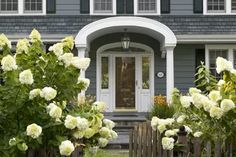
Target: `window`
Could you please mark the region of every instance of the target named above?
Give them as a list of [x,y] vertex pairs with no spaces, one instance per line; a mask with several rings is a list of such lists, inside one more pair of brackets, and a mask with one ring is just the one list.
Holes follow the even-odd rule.
[[156,0],[138,0],[138,12],[150,12],[155,13],[156,11]]
[[102,57],[101,60],[102,67],[101,70],[101,89],[108,89],[109,87],[109,77],[108,66],[109,62],[108,57]]
[[225,12],[225,0],[208,0],[207,3],[207,8],[208,12],[212,12],[210,11],[217,12]]
[[228,50],[226,49],[210,49],[209,52],[209,61],[210,59],[209,63],[210,63],[209,69],[212,74],[213,75],[218,79],[220,79],[221,75],[219,75],[216,71],[216,61],[217,57],[222,57],[228,59]]
[[105,12],[111,13],[113,9],[112,4],[112,0],[94,0],[94,12],[104,12],[107,13]]
[[1,6],[0,9],[1,7],[1,12],[17,12],[18,10],[18,0],[0,0],[0,4]]
[[232,12],[236,12],[236,0],[232,0],[231,2],[231,6]]
[[150,70],[149,72],[150,68],[150,63],[149,58],[151,57],[142,57],[142,89],[149,89],[150,87]]
[[27,12],[42,12],[42,0],[24,0],[24,11]]

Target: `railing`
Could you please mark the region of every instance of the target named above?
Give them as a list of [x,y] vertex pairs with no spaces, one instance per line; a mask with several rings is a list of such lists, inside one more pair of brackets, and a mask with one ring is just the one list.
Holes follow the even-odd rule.
[[186,133],[178,133],[178,137],[176,137],[180,145],[179,149],[172,151],[174,150],[168,151],[170,150],[163,150],[162,147],[161,140],[162,138],[158,131],[153,131],[150,122],[146,122],[142,123],[138,124],[140,125],[135,126],[134,130],[130,132],[130,138],[129,149],[130,149],[129,153],[129,157],[233,157],[233,145],[231,141],[223,142],[219,141],[213,142],[207,141],[203,141],[199,138],[195,138],[191,139],[187,138]]

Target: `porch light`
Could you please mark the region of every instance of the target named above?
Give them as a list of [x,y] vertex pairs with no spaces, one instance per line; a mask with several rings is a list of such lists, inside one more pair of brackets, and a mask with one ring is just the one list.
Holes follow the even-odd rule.
[[130,43],[130,39],[127,33],[127,29],[124,29],[124,35],[121,39],[122,48],[126,50],[129,49]]

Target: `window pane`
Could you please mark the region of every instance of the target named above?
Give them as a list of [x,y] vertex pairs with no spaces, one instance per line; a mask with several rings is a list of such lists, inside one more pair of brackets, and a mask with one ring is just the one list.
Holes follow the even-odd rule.
[[210,62],[209,60],[210,65],[209,68],[212,74],[213,75],[218,79],[220,79],[221,75],[217,74],[216,69],[216,58],[218,57],[222,57],[227,59],[228,57],[228,50],[226,49],[212,49],[210,50],[209,51],[209,56]]
[[138,11],[145,12],[156,12],[156,0],[138,0]]
[[29,11],[32,12],[30,11],[37,12],[42,12],[42,0],[24,0],[24,7],[25,11]]
[[104,89],[108,89],[109,87],[109,80],[108,65],[108,57],[102,57],[101,60],[102,67],[101,72],[101,88]]
[[0,0],[0,2],[1,8],[0,6],[1,10],[2,11],[17,11],[18,9],[18,1],[14,0]]
[[150,64],[149,57],[142,57],[142,89],[149,89],[150,79]]
[[232,0],[232,10],[236,10],[236,0]]
[[207,3],[207,7],[208,11],[217,11],[221,12],[225,11],[225,0],[208,0]]
[[112,0],[94,0],[94,9],[95,13],[96,11],[101,12],[112,12]]

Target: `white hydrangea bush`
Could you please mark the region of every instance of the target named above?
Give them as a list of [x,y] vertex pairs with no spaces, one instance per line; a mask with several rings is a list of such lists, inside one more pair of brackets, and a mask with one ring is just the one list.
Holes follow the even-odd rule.
[[177,138],[179,132],[179,128],[183,128],[189,138],[193,137],[198,138],[210,140],[220,140],[224,141],[228,139],[235,140],[236,128],[236,86],[236,71],[233,67],[232,63],[221,57],[218,57],[216,61],[216,69],[217,73],[222,75],[222,79],[219,80],[215,87],[209,92],[202,91],[194,87],[190,88],[187,94],[182,94],[176,89],[174,89],[171,103],[175,108],[176,112],[173,118],[161,119],[157,117],[153,117],[151,123],[153,130],[157,130],[163,135],[162,142],[163,149],[172,150],[176,143],[178,146],[178,140],[174,140],[174,136]]
[[70,156],[77,147],[81,147],[96,150],[100,147],[105,147],[108,142],[117,138],[117,133],[114,131],[115,123],[110,120],[104,118],[103,113],[106,109],[106,104],[102,102],[96,102],[81,96],[78,100],[78,94],[82,91],[86,91],[90,84],[90,79],[80,77],[80,71],[87,69],[90,63],[90,58],[80,58],[71,53],[74,46],[74,41],[73,37],[66,37],[60,42],[53,45],[45,53],[43,44],[40,33],[34,29],[29,36],[29,39],[23,39],[19,40],[16,46],[16,53],[12,53],[11,48],[11,42],[4,34],[0,35],[0,46],[1,50],[0,57],[1,68],[0,83],[0,93],[1,97],[0,102],[0,149],[0,154],[5,157],[26,157],[28,150],[40,150],[47,147],[47,152],[59,152],[55,156],[61,155],[64,156]]

